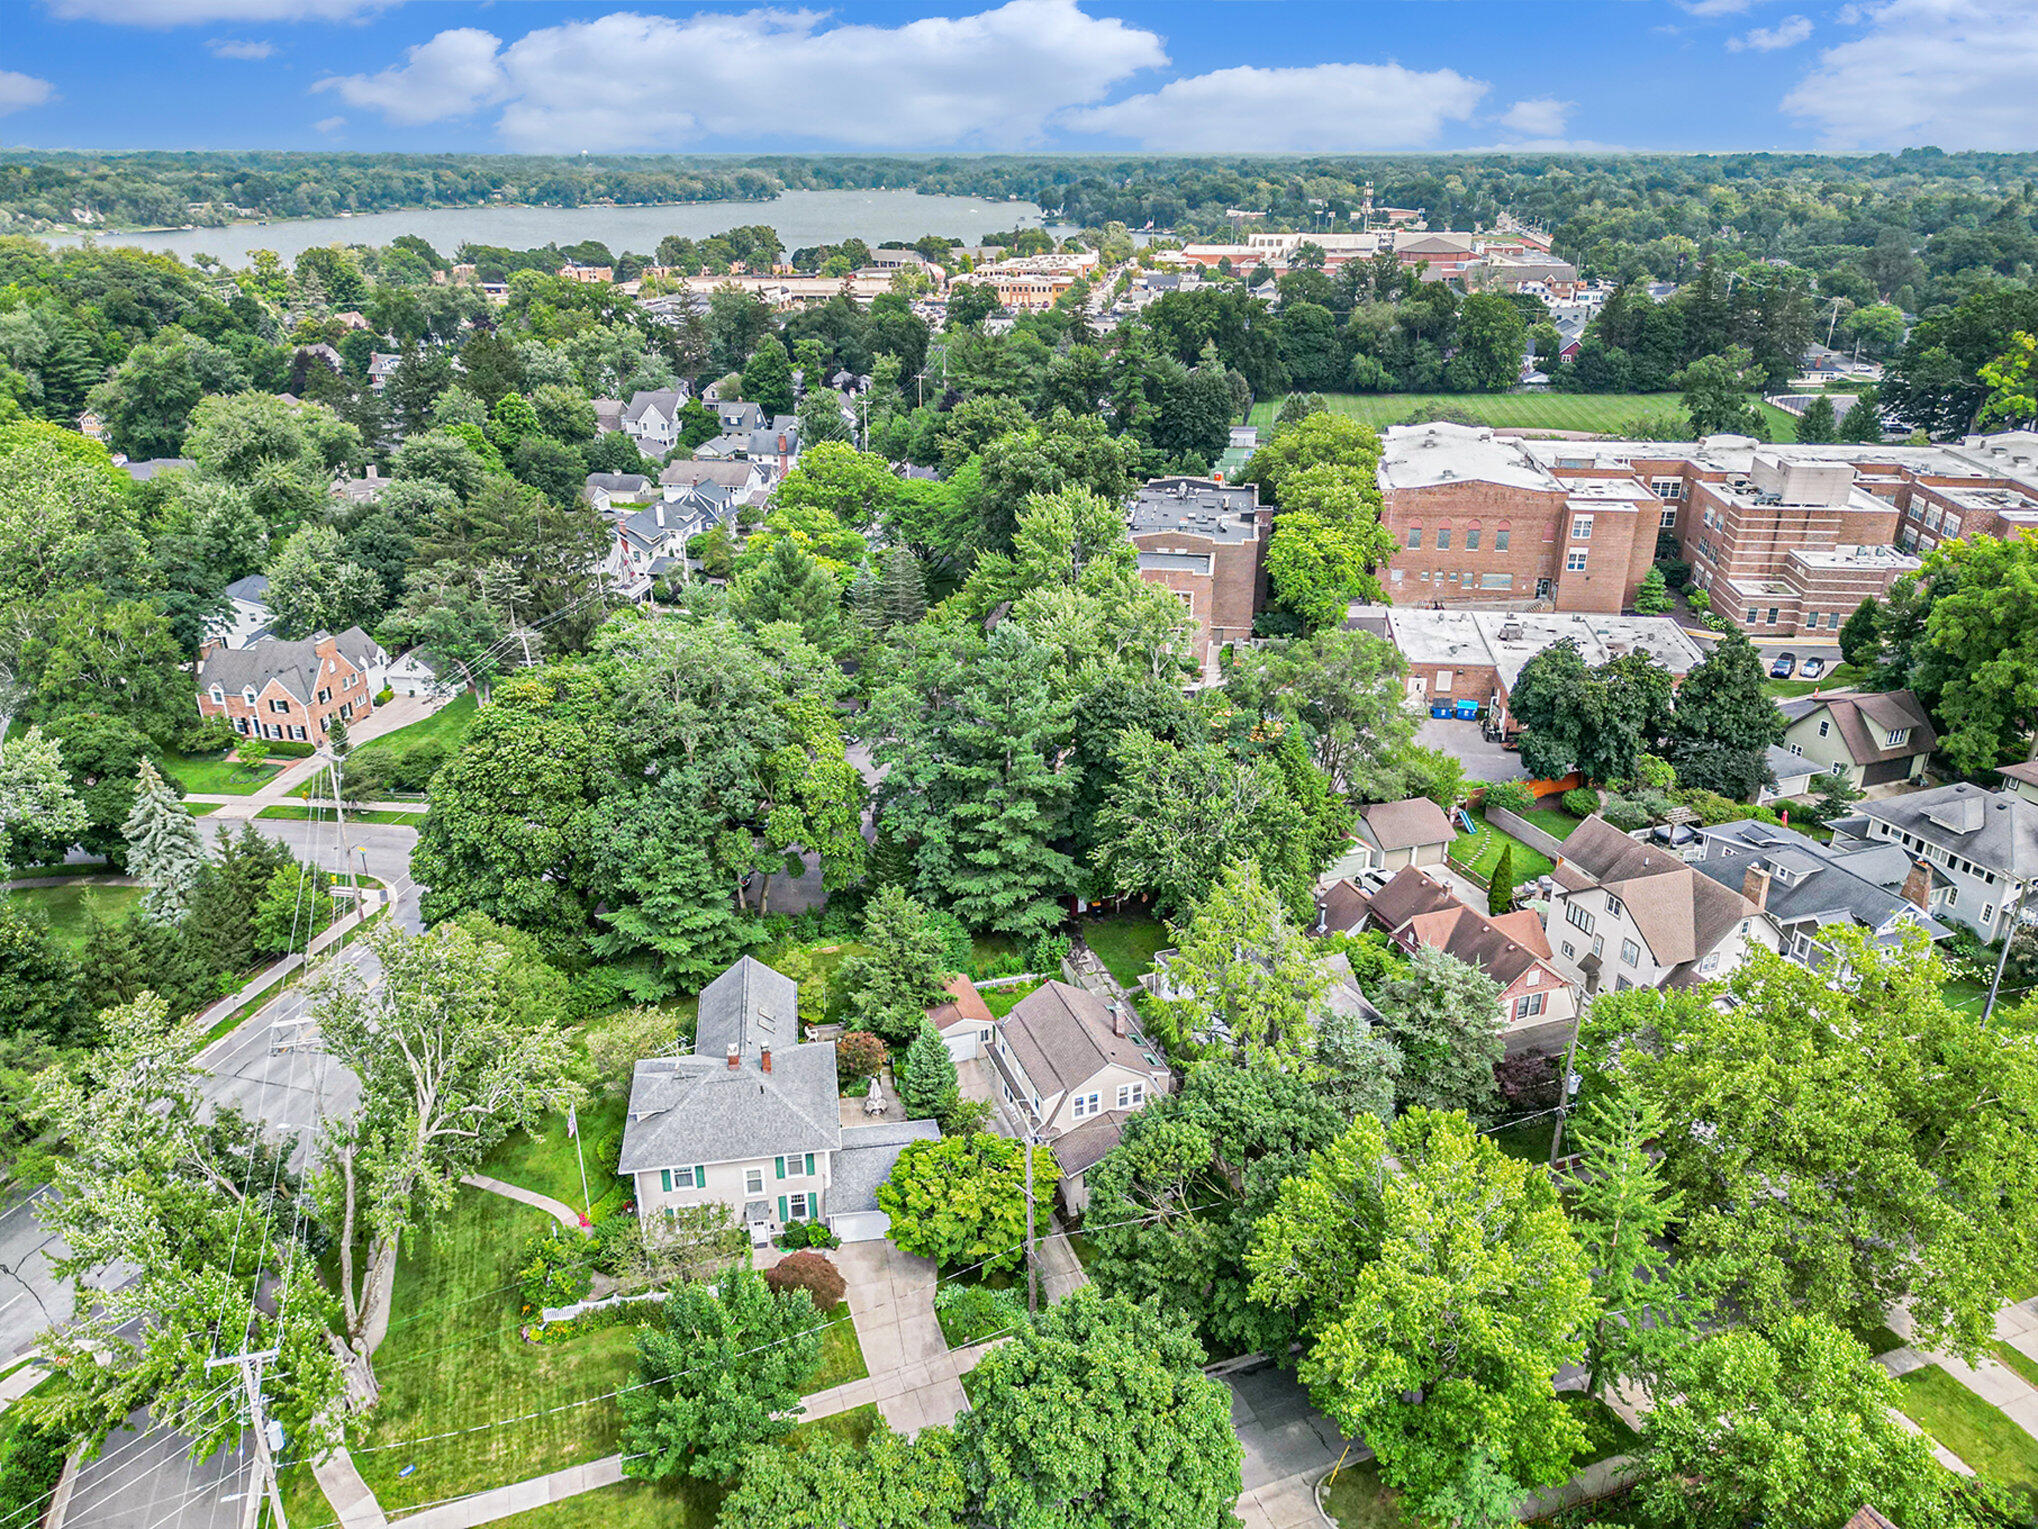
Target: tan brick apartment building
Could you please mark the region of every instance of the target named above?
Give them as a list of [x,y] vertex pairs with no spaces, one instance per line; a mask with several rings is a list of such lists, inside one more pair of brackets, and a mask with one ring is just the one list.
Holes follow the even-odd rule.
[[1584,467],[1559,473],[1533,455],[1524,443],[1486,428],[1436,423],[1387,431],[1379,470],[1384,522],[1396,545],[1383,579],[1390,603],[1613,613],[1629,608],[1652,560],[1662,507],[1649,491],[1627,474]]
[[353,724],[371,713],[388,663],[387,656],[358,625],[336,635],[325,634],[302,640],[267,639],[237,650],[210,644],[200,653],[198,704],[202,716],[225,716],[239,734],[278,741],[321,743],[334,716]]
[[1198,658],[1206,658],[1212,647],[1251,635],[1255,614],[1265,606],[1267,590],[1266,552],[1272,524],[1272,507],[1260,506],[1254,485],[1233,485],[1207,478],[1175,477],[1152,480],[1138,490],[1127,506],[1128,536],[1137,550],[1141,579],[1169,590],[1182,599],[1199,627]]
[[1661,530],[1670,530],[1714,608],[1757,637],[1834,633],[1860,603],[1920,567],[1919,555],[1956,536],[2025,534],[2038,526],[2038,433],[2016,432],[1936,446],[1770,446],[1727,434],[1694,443],[1516,440],[1482,427],[1434,424],[1387,431],[1379,475],[1384,519],[1397,547],[1383,580],[1394,605],[1590,612],[1630,610]]

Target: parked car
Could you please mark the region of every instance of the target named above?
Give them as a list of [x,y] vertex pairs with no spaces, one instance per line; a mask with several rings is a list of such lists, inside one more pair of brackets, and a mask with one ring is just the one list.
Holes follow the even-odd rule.
[[1799,671],[1799,678],[1806,680],[1814,680],[1819,678],[1824,674],[1826,667],[1826,661],[1822,657],[1813,656],[1805,659]]
[[1792,676],[1796,668],[1796,658],[1794,654],[1786,652],[1778,657],[1772,666],[1770,673],[1773,678],[1787,679]]

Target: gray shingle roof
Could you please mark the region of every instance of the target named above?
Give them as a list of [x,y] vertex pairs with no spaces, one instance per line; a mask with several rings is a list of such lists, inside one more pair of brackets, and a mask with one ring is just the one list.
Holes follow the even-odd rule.
[[[1135,1035],[1120,1036],[1113,1033],[1110,1011],[1096,994],[1052,979],[1020,1001],[1009,1013],[1000,1031],[1029,1077],[1043,1091],[1068,1089],[1087,1081],[1109,1062],[1150,1074],[1166,1071],[1157,1054],[1150,1054]],[[1134,1022],[1127,1010],[1128,1029]]]
[[[321,662],[317,652],[318,638],[287,640],[268,638],[239,649],[218,649],[207,657],[200,669],[199,682],[202,689],[217,684],[232,694],[251,687],[258,693],[274,678],[293,695],[307,704],[319,686]],[[336,635],[337,650],[358,668],[365,670],[371,667],[380,651],[374,641],[357,625]]]
[[850,1127],[841,1131],[840,1145],[832,1161],[830,1192],[827,1208],[831,1214],[876,1210],[875,1189],[887,1180],[903,1150],[914,1140],[939,1140],[939,1125],[931,1119]]
[[1746,820],[1703,829],[1707,858],[1692,863],[1693,870],[1739,893],[1751,868],[1759,866],[1772,872],[1764,909],[1781,925],[1850,921],[1872,931],[1884,929],[1897,916],[1913,917],[1936,940],[1951,932],[1903,897],[1899,891],[1911,867],[1907,856],[1892,847],[1894,854],[1877,849],[1838,853],[1795,831]]
[[722,1055],[654,1058],[636,1064],[618,1169],[626,1173],[697,1164],[751,1160],[783,1154],[836,1149],[841,1137],[835,1056],[832,1042],[774,1047],[772,1072],[766,1074],[752,1058],[731,1069]]
[[266,603],[269,582],[266,576],[258,573],[248,575],[229,584],[223,591],[229,598],[254,603]]
[[[1784,715],[1796,723],[1822,710],[1829,713],[1850,759],[1859,766],[1931,753],[1939,741],[1924,707],[1911,692],[1907,691],[1844,693],[1796,698],[1783,704]],[[1891,732],[1906,732],[1905,742],[1891,746],[1886,740]]]
[[2038,804],[2004,793],[1991,793],[1967,782],[1860,804],[1857,811],[1861,818],[1875,820],[2010,878],[2023,881],[2038,876]]
[[731,1044],[746,1058],[755,1058],[764,1046],[790,1048],[799,1041],[798,986],[792,979],[746,955],[710,983],[699,996],[695,1054],[722,1064]]
[[623,423],[634,423],[641,419],[647,409],[655,405],[661,414],[669,418],[675,416],[688,397],[687,391],[683,389],[638,391],[621,410],[620,418]]

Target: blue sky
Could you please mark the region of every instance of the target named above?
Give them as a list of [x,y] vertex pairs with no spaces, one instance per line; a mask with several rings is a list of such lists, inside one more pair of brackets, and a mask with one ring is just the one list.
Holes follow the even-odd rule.
[[2038,149],[2038,5],[2031,0],[1881,0],[1831,5],[1792,0],[1054,0],[841,4],[833,7],[388,0],[0,0],[0,143],[41,147],[528,151],[974,150],[1367,151],[1499,148],[1874,149],[1929,143],[1945,148]]

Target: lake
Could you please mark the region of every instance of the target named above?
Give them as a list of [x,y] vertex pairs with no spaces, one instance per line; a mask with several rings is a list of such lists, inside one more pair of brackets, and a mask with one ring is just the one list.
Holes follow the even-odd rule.
[[[1041,208],[1029,202],[922,194],[909,190],[790,190],[767,202],[717,201],[651,206],[526,207],[510,206],[403,210],[326,219],[287,220],[222,228],[94,235],[99,243],[134,246],[189,257],[204,252],[236,266],[249,264],[249,251],[267,248],[289,262],[306,249],[337,243],[387,245],[405,233],[420,236],[449,258],[463,241],[518,250],[597,239],[617,254],[630,250],[649,255],[667,233],[698,239],[740,225],[764,224],[775,228],[788,251],[858,237],[873,245],[888,240],[914,240],[929,232],[976,243],[988,232],[1040,224]],[[50,238],[57,245],[77,244],[78,235]]]

